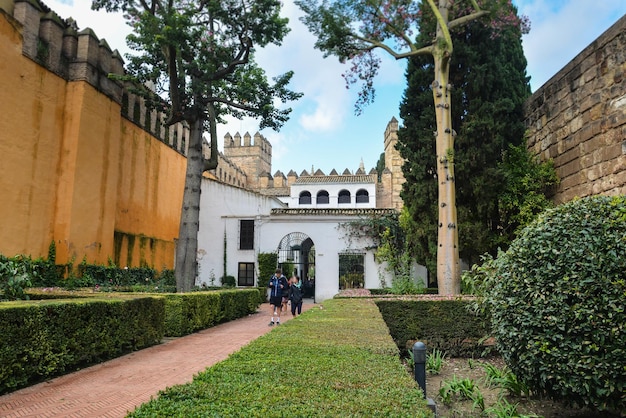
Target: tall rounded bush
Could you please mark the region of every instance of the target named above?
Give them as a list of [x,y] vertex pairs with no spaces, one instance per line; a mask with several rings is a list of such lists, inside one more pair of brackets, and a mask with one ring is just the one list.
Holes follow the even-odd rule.
[[626,409],[626,253],[626,196],[581,198],[545,212],[524,230],[507,251],[499,256],[495,263],[493,288],[487,300],[499,349],[513,372],[536,390],[557,399],[562,399],[602,410],[622,411]]

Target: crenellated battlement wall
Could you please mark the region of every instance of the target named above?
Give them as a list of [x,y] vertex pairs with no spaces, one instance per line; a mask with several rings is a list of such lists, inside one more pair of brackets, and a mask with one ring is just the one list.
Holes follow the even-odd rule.
[[585,49],[532,95],[525,104],[526,124],[529,136],[529,148],[543,160],[552,159],[561,182],[553,198],[556,203],[569,201],[578,196],[626,194],[626,16],[624,16]]
[[381,191],[381,198],[386,200],[385,204],[381,203],[381,207],[392,207],[400,211],[403,206],[403,201],[400,196],[405,180],[402,169],[404,160],[396,148],[398,140],[398,121],[394,116],[385,128],[384,139],[385,170],[382,176],[381,181],[384,186]]
[[110,75],[125,75],[124,62],[118,50],[112,50],[105,39],[99,39],[91,28],[80,30],[72,18],[63,19],[44,4],[36,0],[14,0],[12,10],[14,19],[21,24],[22,44],[22,54],[33,60],[67,81],[85,81],[114,101],[120,104],[122,115],[182,154],[186,156],[189,131],[187,124],[179,123],[169,126],[165,126],[166,115],[154,109],[147,108],[144,98],[128,91],[132,84],[110,77]]
[[266,179],[271,172],[272,154],[272,147],[270,143],[264,136],[257,132],[253,138],[247,131],[243,137],[237,132],[234,137],[227,133],[224,138],[224,156],[233,164],[239,167],[247,176],[247,180],[245,187],[254,190],[265,187],[265,183],[261,184],[261,179]]
[[80,31],[72,19],[63,19],[41,2],[34,0],[14,0],[13,16],[22,26],[21,31],[23,40],[22,51],[25,56],[47,68],[52,72],[69,81],[86,81],[103,93],[117,102],[121,103],[123,84],[108,77],[108,73],[120,75],[124,75],[124,63],[117,49],[113,52],[105,40],[100,40],[92,30],[88,28]]
[[[218,163],[217,168],[204,174],[223,183],[242,188],[246,188],[248,181],[247,174],[238,166],[226,158],[223,153],[218,153]],[[204,155],[207,160],[210,156],[210,149],[205,146]]]
[[86,261],[105,264],[111,260],[121,266],[148,266],[160,269],[173,267],[175,241],[177,237],[184,186],[188,129],[181,124],[164,127],[164,115],[147,107],[143,98],[130,92],[128,83],[107,77],[109,73],[123,74],[123,60],[89,29],[79,31],[72,19],[62,19],[38,0],[0,0],[0,89],[4,97],[0,104],[0,195],[4,197],[0,210],[0,253],[5,255],[26,254],[36,257],[46,256],[51,241],[56,242],[58,263]]

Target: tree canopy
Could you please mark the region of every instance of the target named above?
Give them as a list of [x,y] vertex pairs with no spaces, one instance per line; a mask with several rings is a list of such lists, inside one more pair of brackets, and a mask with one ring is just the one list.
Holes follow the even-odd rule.
[[[504,248],[510,243],[518,226],[528,222],[532,216],[548,205],[544,194],[556,178],[549,164],[536,164],[525,148],[523,104],[530,92],[521,40],[522,29],[520,25],[487,25],[473,22],[450,32],[456,49],[450,64],[450,83],[455,86],[452,92],[452,129],[457,133],[455,143],[455,158],[460,257],[471,264],[478,261],[480,255],[488,252],[494,255],[499,247]],[[399,149],[406,162],[403,168],[406,180],[402,194],[409,217],[410,239],[418,260],[433,271],[436,261],[437,187],[436,154],[432,139],[434,112],[431,102],[432,93],[427,86],[434,67],[433,60],[422,56],[411,58],[407,71],[408,86],[401,107],[401,116],[406,123],[399,131]],[[435,16],[425,11],[421,17],[420,27],[424,29],[418,36],[428,38],[436,25]],[[510,5],[507,14],[516,14],[516,10]],[[515,192],[519,188],[524,188],[524,193]]]
[[[397,59],[421,56],[430,56],[434,63],[431,79],[419,88],[430,88],[434,103],[436,170],[430,174],[439,178],[437,192],[438,209],[437,236],[437,262],[436,266],[440,294],[455,294],[460,292],[460,273],[455,178],[455,150],[451,116],[452,100],[452,87],[449,82],[450,60],[453,55],[453,41],[451,33],[458,28],[489,15],[492,26],[520,25],[519,18],[507,12],[511,2],[507,0],[494,0],[481,7],[476,0],[459,1],[439,0],[427,0],[420,2],[405,0],[325,0],[321,1],[299,0],[295,2],[305,13],[303,21],[318,38],[315,46],[329,55],[336,55],[342,62],[351,61],[352,65],[345,76],[348,85],[360,82],[362,87],[357,102],[357,112],[375,98],[373,80],[379,69],[381,60],[373,52],[381,49]],[[421,27],[423,13],[430,13],[435,18],[434,25],[428,28]],[[424,35],[415,38],[416,31]]]
[[[199,207],[202,172],[217,167],[217,147],[216,126],[227,113],[236,117],[250,116],[260,118],[260,127],[279,129],[288,118],[291,109],[276,106],[299,98],[301,94],[290,91],[287,87],[292,75],[291,71],[278,76],[270,84],[263,69],[257,66],[253,59],[255,48],[280,43],[289,30],[287,19],[280,16],[281,2],[277,0],[256,0],[252,2],[237,0],[202,1],[197,0],[93,0],[92,8],[114,12],[121,11],[133,31],[128,37],[128,44],[136,53],[128,56],[128,77],[139,85],[152,84],[157,95],[140,88],[135,89],[154,106],[160,106],[168,115],[166,125],[185,121],[190,127],[186,180],[175,266],[178,291],[188,291],[194,286],[197,273],[197,235],[199,224]],[[209,131],[211,149],[210,158],[205,160],[202,149],[204,131]]]

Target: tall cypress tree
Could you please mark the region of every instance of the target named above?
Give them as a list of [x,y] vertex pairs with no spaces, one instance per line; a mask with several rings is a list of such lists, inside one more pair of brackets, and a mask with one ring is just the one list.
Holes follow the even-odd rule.
[[[499,205],[499,195],[506,186],[506,177],[503,171],[502,161],[509,146],[518,146],[524,143],[523,103],[530,94],[529,79],[526,75],[526,63],[521,42],[522,27],[518,22],[493,22],[488,25],[482,21],[474,21],[452,30],[454,48],[450,69],[450,80],[454,87],[452,93],[452,124],[456,134],[454,155],[460,254],[462,260],[473,263],[485,252],[495,252],[498,246],[506,245],[507,237],[501,233],[503,228]],[[436,271],[438,209],[437,188],[437,165],[433,133],[436,129],[431,87],[433,68],[432,58],[428,56],[415,56],[410,59],[407,71],[408,86],[400,108],[400,115],[405,124],[399,131],[399,151],[406,161],[403,169],[406,180],[402,194],[407,212],[403,218],[404,223],[409,229],[408,236],[418,261],[426,266],[430,272]],[[422,9],[418,42],[432,39],[437,21],[427,7]],[[451,13],[464,13],[453,9]],[[518,12],[513,8],[513,16]]]

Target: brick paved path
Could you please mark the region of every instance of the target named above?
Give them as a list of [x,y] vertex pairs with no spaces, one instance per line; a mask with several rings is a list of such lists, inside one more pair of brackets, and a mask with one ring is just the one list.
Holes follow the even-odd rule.
[[[223,360],[249,342],[270,331],[269,322],[269,304],[263,304],[257,313],[187,336],[166,341],[162,344],[141,350],[107,362],[8,394],[0,396],[0,418],[29,417],[123,417],[138,406],[156,396],[158,391],[173,385],[189,382],[195,374],[214,364]],[[315,306],[310,300],[305,300],[303,311]],[[291,313],[283,314],[283,322],[291,318]]]

